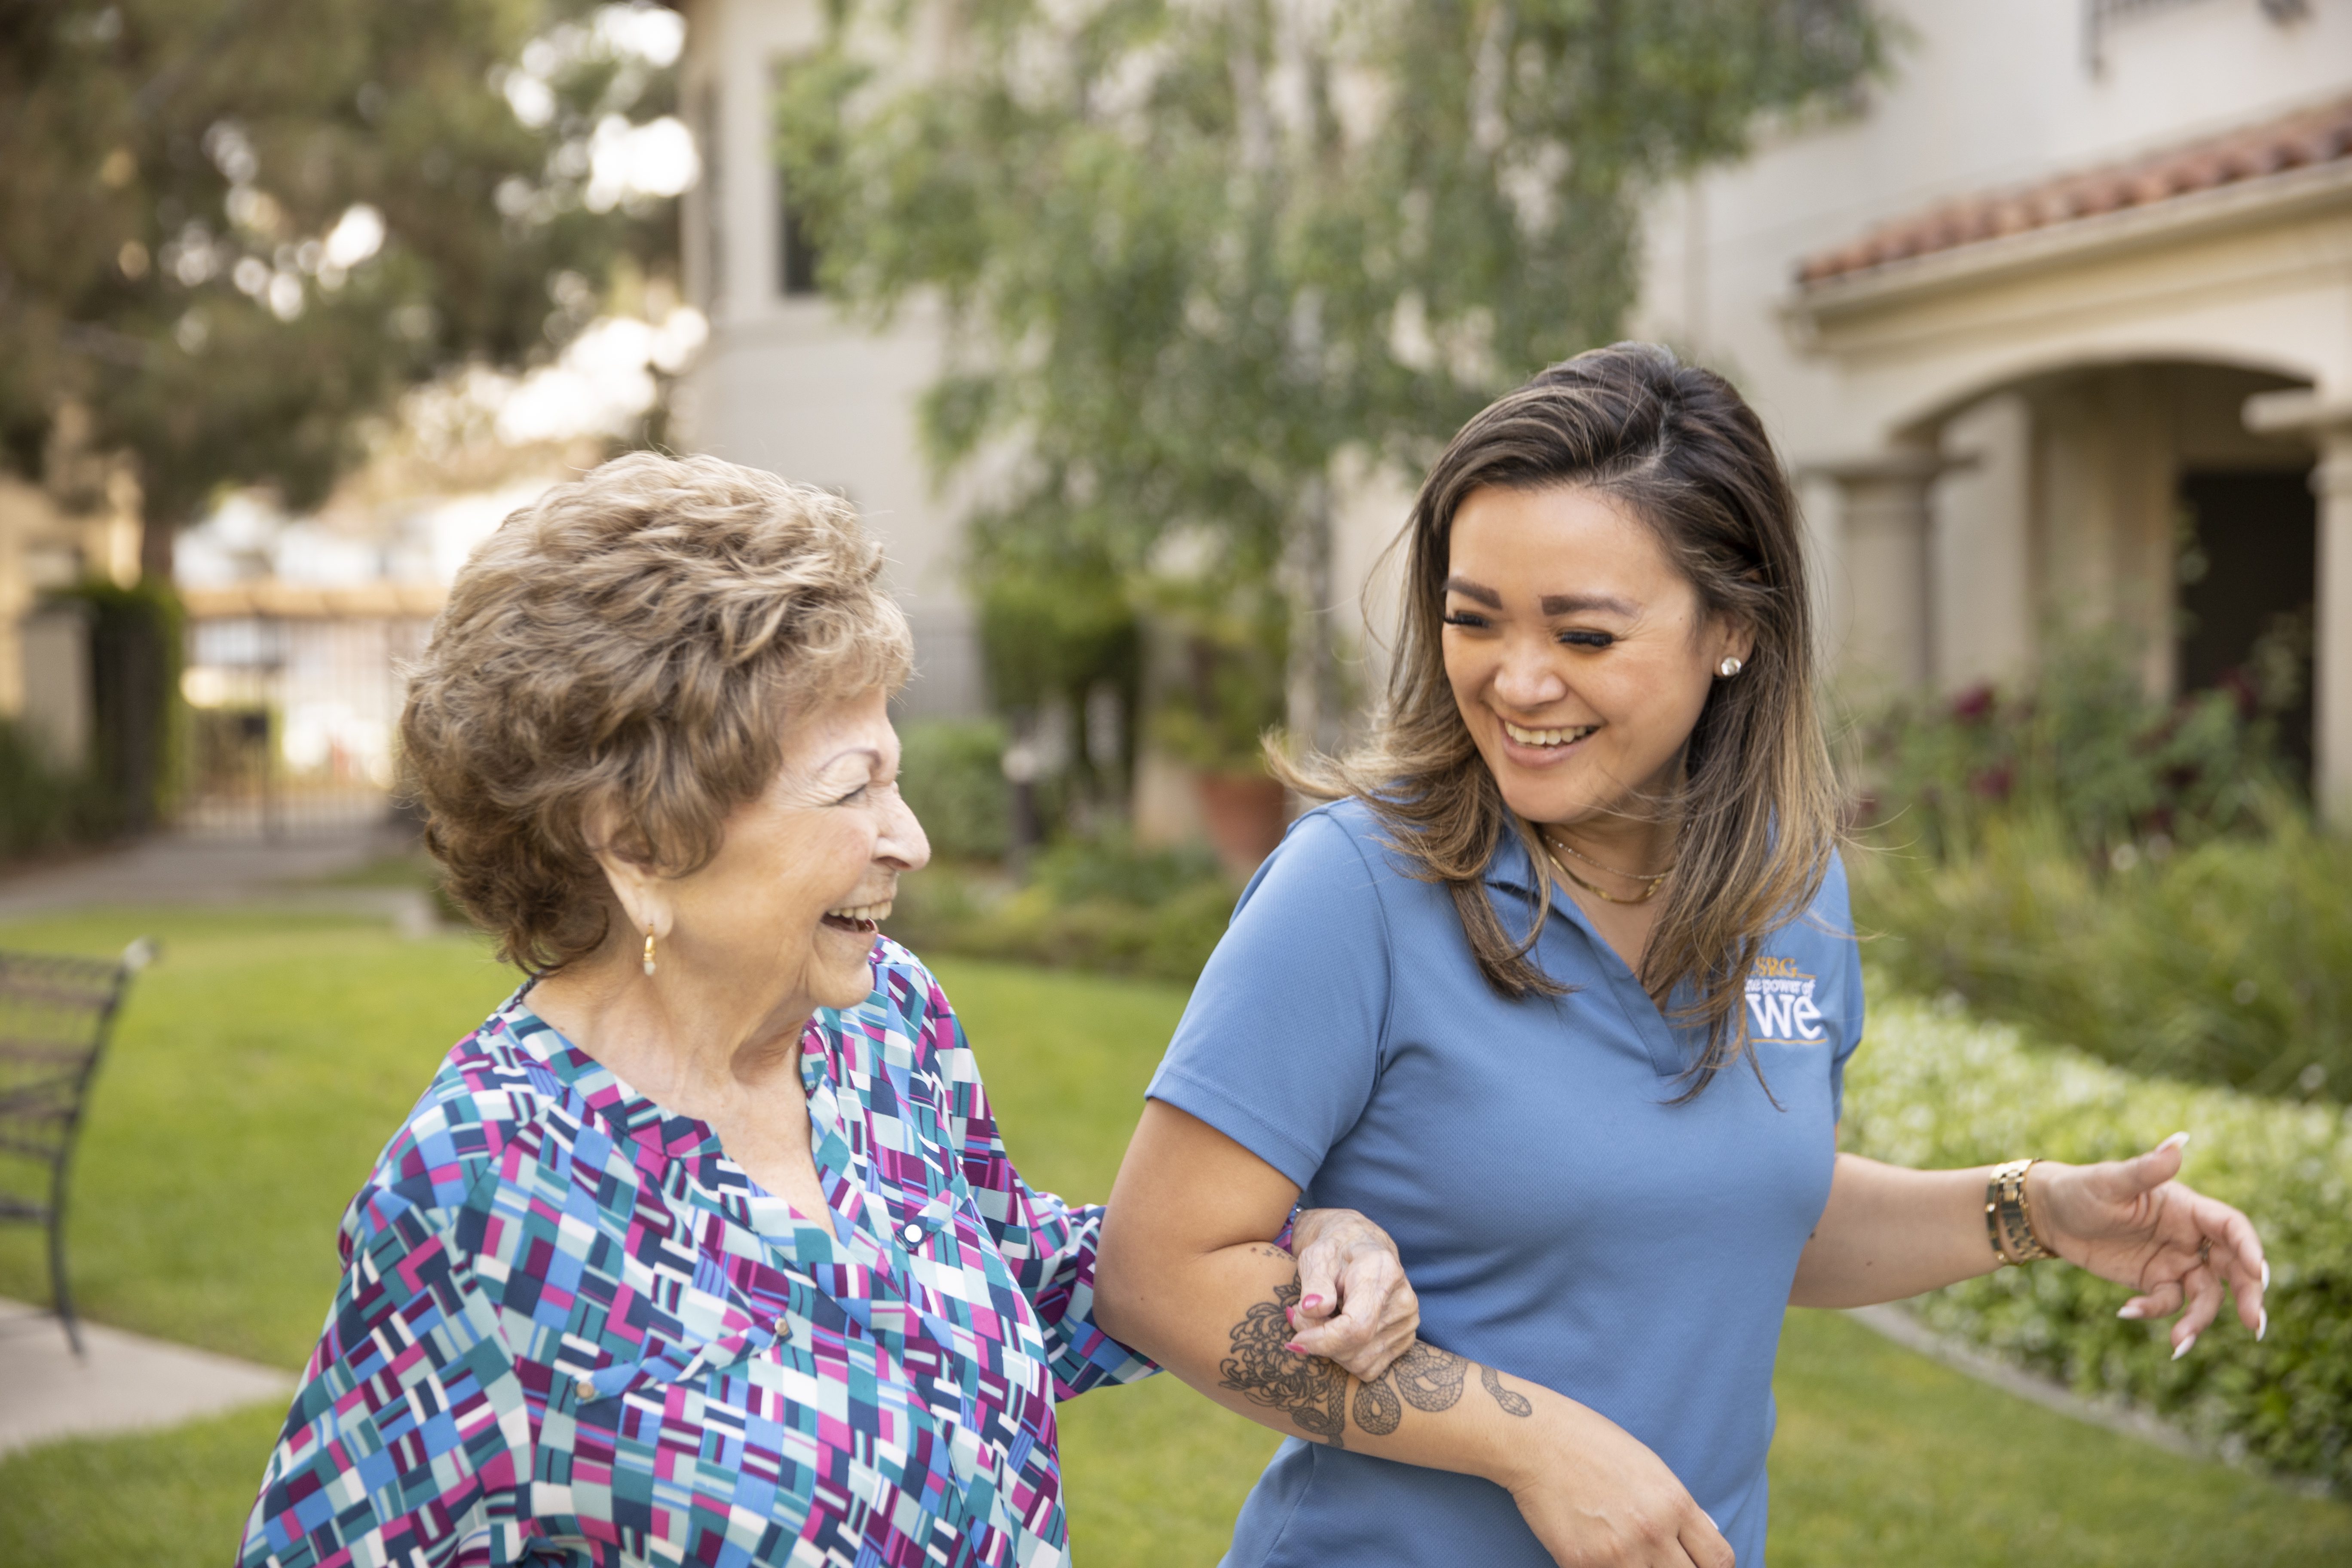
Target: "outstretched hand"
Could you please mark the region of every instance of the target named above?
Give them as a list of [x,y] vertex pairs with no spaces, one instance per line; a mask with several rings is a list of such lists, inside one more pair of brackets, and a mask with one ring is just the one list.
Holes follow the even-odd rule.
[[1295,1347],[1300,1353],[1326,1357],[1362,1381],[1377,1379],[1414,1341],[1420,1322],[1417,1297],[1403,1272],[1392,1238],[1361,1214],[1346,1208],[1302,1211],[1292,1228],[1292,1248],[1299,1271],[1300,1299],[1289,1310]]
[[2161,1318],[2188,1308],[2170,1331],[2175,1359],[2186,1354],[2221,1310],[2225,1287],[2235,1298],[2238,1319],[2259,1338],[2267,1329],[2263,1299],[2269,1274],[2257,1232],[2244,1215],[2176,1181],[2189,1134],[2182,1131],[2135,1159],[2077,1166],[2038,1162],[2028,1179],[2035,1230],[2046,1245],[2066,1260],[2140,1292],[2120,1309],[2125,1319]]

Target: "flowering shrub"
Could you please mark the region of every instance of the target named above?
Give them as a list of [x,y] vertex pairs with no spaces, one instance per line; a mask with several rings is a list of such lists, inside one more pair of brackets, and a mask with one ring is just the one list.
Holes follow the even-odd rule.
[[2258,828],[2261,805],[2285,784],[2271,733],[2276,697],[2249,680],[2167,701],[2151,699],[2122,646],[2105,638],[2080,638],[2053,650],[2036,682],[2007,693],[1985,684],[1952,698],[1910,697],[1895,703],[1855,730],[1859,824],[1871,837],[1945,861],[1971,854],[1991,824],[2022,814],[2045,817],[2088,863],[2099,866],[2121,846],[2141,843],[2193,844],[2221,833]]
[[2352,836],[2321,832],[2299,808],[2277,809],[2265,834],[2216,837],[2186,851],[2120,844],[2102,866],[2071,853],[2062,830],[2044,817],[2021,816],[1985,822],[1969,856],[1940,861],[1911,850],[1862,847],[1848,852],[1856,910],[1874,961],[1916,994],[1958,994],[1976,1012],[2022,1025],[2040,1039],[2063,1040],[2140,1072],[2226,1083],[2252,1092],[2342,1098],[2352,1091]]
[[2273,1271],[2267,1337],[2259,1343],[2226,1312],[2187,1357],[2172,1361],[2163,1323],[2123,1321],[2114,1314],[2132,1292],[2055,1262],[2004,1270],[1920,1298],[1916,1310],[1927,1322],[2064,1381],[2080,1392],[2129,1399],[2262,1464],[2352,1490],[2352,1116],[2331,1106],[2292,1105],[2219,1089],[2136,1077],[2072,1050],[2028,1047],[2010,1029],[1970,1022],[1953,1010],[1897,999],[1874,1007],[1867,1045],[1850,1064],[1841,1143],[1853,1152],[1907,1166],[1961,1167],[2026,1154],[2080,1162],[2135,1155],[2179,1129],[2191,1132],[2184,1180],[2246,1212],[2261,1230]]

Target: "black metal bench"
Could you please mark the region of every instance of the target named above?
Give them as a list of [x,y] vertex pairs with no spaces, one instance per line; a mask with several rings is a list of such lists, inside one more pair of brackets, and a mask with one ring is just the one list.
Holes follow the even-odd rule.
[[142,937],[113,961],[0,950],[0,1220],[36,1224],[46,1227],[53,1302],[77,1357],[83,1353],[66,1268],[65,1233],[69,1163],[92,1083],[117,1014],[132,977],[152,961],[158,950],[153,941]]

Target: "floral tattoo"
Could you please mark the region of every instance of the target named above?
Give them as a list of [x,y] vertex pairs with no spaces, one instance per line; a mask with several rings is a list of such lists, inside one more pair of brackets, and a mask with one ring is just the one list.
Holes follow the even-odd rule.
[[[1286,1310],[1300,1299],[1297,1279],[1276,1286],[1273,1301],[1255,1303],[1232,1331],[1229,1353],[1220,1364],[1223,1388],[1243,1394],[1251,1403],[1287,1412],[1295,1424],[1311,1437],[1342,1448],[1347,1415],[1351,1407],[1356,1426],[1369,1436],[1390,1436],[1401,1427],[1406,1406],[1433,1415],[1453,1408],[1462,1397],[1470,1363],[1459,1355],[1417,1341],[1380,1376],[1359,1384],[1350,1402],[1348,1373],[1326,1358],[1298,1355],[1286,1348],[1295,1335]],[[1479,1367],[1479,1384],[1506,1415],[1524,1418],[1533,1415],[1532,1402],[1507,1387],[1493,1367]]]
[[1300,1430],[1336,1447],[1343,1447],[1348,1374],[1328,1359],[1296,1354],[1286,1348],[1295,1335],[1286,1310],[1300,1299],[1301,1288],[1296,1279],[1276,1287],[1273,1301],[1253,1304],[1244,1319],[1232,1329],[1229,1353],[1220,1363],[1221,1387],[1240,1393],[1253,1404],[1287,1412]]

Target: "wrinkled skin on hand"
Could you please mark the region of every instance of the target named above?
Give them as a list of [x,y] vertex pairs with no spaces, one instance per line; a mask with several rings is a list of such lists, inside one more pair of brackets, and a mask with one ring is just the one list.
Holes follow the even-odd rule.
[[1292,1249],[1299,1269],[1300,1299],[1287,1310],[1295,1334],[1291,1343],[1299,1353],[1328,1358],[1361,1381],[1375,1380],[1414,1342],[1420,1321],[1417,1297],[1405,1276],[1393,1241],[1383,1229],[1356,1211],[1342,1209],[1304,1210],[1292,1228]]

